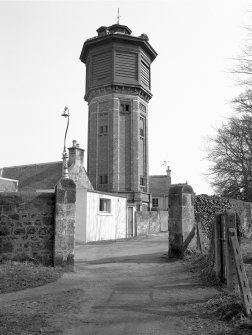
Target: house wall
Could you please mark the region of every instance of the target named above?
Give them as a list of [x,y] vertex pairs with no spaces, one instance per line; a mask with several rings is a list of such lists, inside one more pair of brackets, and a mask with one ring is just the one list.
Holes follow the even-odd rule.
[[30,258],[34,259],[44,264],[51,264],[53,260],[54,226],[55,194],[49,193],[40,194],[35,192],[20,192],[10,193],[2,192],[0,196],[0,257],[19,260]]
[[[104,240],[109,240],[113,239],[126,238],[126,225],[127,221],[126,208],[127,202],[126,198],[114,196],[107,194],[100,193],[96,192],[87,191],[87,205],[86,212],[87,210],[86,223],[86,242]],[[99,211],[99,206],[100,198],[110,199],[111,203],[111,212],[109,213]]]
[[73,164],[69,169],[69,174],[70,178],[74,181],[77,187],[78,188],[82,188],[84,187],[92,190],[93,188],[93,187],[87,175],[85,168],[79,164]]
[[[152,198],[157,198],[158,200],[158,207],[157,209],[166,211],[167,209],[168,211],[168,196],[156,196],[152,195]],[[155,208],[156,207],[152,208],[155,209]]]

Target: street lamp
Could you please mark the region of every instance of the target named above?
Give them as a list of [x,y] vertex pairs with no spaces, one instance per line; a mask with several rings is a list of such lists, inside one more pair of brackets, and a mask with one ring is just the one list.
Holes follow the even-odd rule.
[[60,115],[66,118],[67,118],[67,124],[65,133],[64,142],[64,146],[62,158],[63,160],[63,167],[62,172],[63,178],[69,178],[68,169],[68,155],[66,149],[66,138],[69,125],[69,118],[70,116],[68,107],[65,107],[64,110],[63,114]]

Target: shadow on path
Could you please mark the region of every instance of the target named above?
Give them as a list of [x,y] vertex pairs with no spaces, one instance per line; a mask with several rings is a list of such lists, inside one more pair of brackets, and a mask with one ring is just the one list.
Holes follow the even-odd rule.
[[113,257],[103,258],[95,260],[89,260],[91,261],[85,260],[78,260],[74,262],[77,264],[82,264],[84,263],[90,265],[94,265],[114,263],[134,263],[138,264],[147,263],[153,264],[154,263],[160,264],[158,263],[173,263],[177,261],[177,259],[172,259],[168,258],[167,254],[163,254],[159,252],[158,253],[144,254],[128,256]]

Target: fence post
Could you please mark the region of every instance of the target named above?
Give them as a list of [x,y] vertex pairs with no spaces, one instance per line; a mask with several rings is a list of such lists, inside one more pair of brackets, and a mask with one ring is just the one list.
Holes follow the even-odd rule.
[[231,210],[226,210],[224,213],[225,218],[225,222],[226,246],[225,254],[226,258],[226,267],[227,287],[228,291],[232,292],[233,291],[237,290],[237,281],[236,272],[235,261],[233,252],[230,238],[229,237],[229,228],[237,230],[236,223],[236,212],[235,212]]
[[215,268],[216,277],[219,279],[221,279],[222,275],[222,256],[221,237],[221,214],[219,213],[215,215],[214,237],[214,250],[215,260],[215,264],[214,268]]
[[56,187],[56,197],[55,220],[55,230],[54,253],[54,266],[61,266],[66,268],[71,271],[75,270],[74,269],[74,230],[75,224],[76,202],[76,186],[73,180],[67,179],[62,178],[59,182]]

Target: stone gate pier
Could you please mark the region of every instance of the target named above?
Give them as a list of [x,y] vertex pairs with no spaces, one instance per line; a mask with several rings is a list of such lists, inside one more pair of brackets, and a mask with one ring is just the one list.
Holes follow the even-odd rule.
[[169,244],[168,257],[174,258],[178,258],[183,257],[184,251],[183,245],[188,236],[193,229],[195,221],[194,214],[194,203],[193,199],[194,193],[193,189],[190,185],[184,184],[178,184],[170,187],[169,192],[169,219],[168,223],[169,237]]

